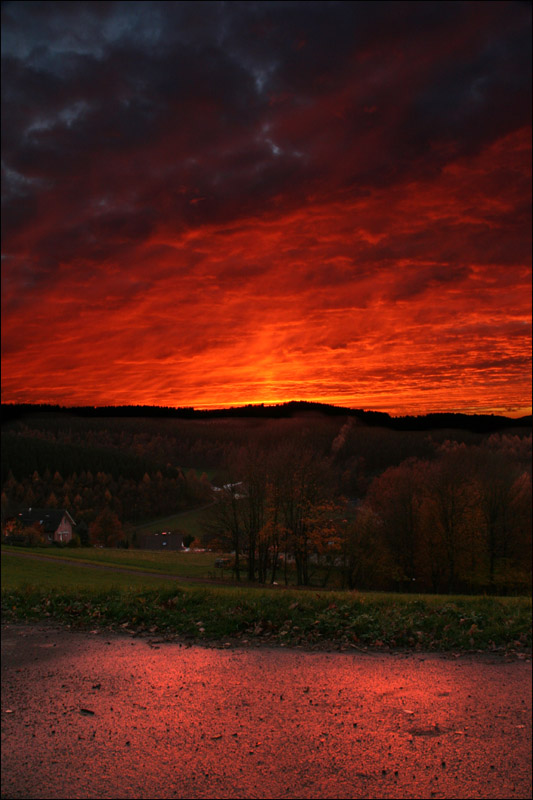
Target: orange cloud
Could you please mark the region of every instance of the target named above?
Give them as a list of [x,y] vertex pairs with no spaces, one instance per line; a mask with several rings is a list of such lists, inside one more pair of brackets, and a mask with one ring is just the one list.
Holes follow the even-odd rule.
[[[516,213],[519,185],[527,160],[528,132],[524,130],[490,147],[474,159],[456,161],[432,180],[407,182],[392,189],[379,189],[356,201],[339,196],[281,213],[238,220],[232,225],[203,225],[178,235],[163,224],[120,258],[110,258],[97,266],[80,260],[63,264],[50,285],[25,297],[8,297],[3,334],[5,344],[3,393],[4,401],[62,402],[66,405],[124,403],[214,407],[260,402],[273,403],[296,398],[402,413],[456,410],[521,414],[528,408],[531,388],[530,369],[531,278],[522,242],[516,241],[509,220]],[[516,170],[517,182],[499,186],[495,162]],[[16,313],[9,313],[10,302],[16,302]]]

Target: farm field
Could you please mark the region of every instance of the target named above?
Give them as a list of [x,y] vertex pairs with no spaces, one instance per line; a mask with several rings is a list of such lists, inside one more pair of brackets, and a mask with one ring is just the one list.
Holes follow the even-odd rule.
[[[34,560],[27,558],[11,558],[7,555],[2,558],[1,569],[2,591],[21,590],[35,590],[38,586],[41,591],[67,591],[95,593],[110,591],[127,591],[133,588],[137,591],[147,588],[161,587],[163,579],[154,575],[137,575],[127,572],[93,569],[53,559]],[[170,578],[168,586],[174,586],[175,582]]]
[[[38,548],[22,551],[31,553],[50,560],[61,559],[70,561],[74,560],[96,564],[116,565],[134,570],[140,570],[191,578],[207,578],[214,567],[216,554],[209,552],[179,552],[175,551],[163,552],[117,548],[72,548]],[[2,552],[20,553],[22,548],[3,546]]]

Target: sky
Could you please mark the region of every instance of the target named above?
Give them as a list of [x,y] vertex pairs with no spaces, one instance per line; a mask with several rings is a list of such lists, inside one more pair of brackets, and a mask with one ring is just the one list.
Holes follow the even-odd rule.
[[96,2],[2,2],[2,402],[219,407],[306,400],[406,415],[443,411],[521,416],[531,411],[531,3],[516,2]]

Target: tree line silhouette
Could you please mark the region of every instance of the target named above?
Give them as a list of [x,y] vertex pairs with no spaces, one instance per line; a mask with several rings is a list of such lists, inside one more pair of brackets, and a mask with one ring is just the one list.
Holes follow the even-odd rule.
[[431,430],[441,428],[461,429],[482,432],[491,432],[507,428],[531,426],[533,418],[529,415],[517,419],[499,415],[452,413],[431,413],[423,415],[406,415],[394,417],[385,412],[341,407],[330,404],[306,401],[291,401],[273,405],[255,404],[219,409],[197,409],[193,407],[175,407],[132,405],[110,406],[74,406],[68,407],[50,404],[1,404],[3,422],[23,419],[28,416],[56,414],[66,417],[105,418],[196,419],[281,419],[300,414],[316,414],[333,417],[352,417],[362,425],[386,427],[395,430]]

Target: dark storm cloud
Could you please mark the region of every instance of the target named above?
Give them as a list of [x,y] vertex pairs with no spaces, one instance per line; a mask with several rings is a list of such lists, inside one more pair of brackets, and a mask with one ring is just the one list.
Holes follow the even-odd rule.
[[[29,196],[67,179],[74,175],[91,192],[90,172],[102,167],[109,181],[130,182],[146,192],[168,191],[165,182],[184,182],[190,201],[205,194],[201,213],[192,213],[192,220],[240,213],[239,195],[261,208],[277,194],[315,190],[331,167],[332,153],[342,165],[342,176],[333,174],[333,186],[370,186],[399,179],[416,162],[419,171],[438,169],[446,159],[446,147],[439,156],[438,142],[447,143],[457,155],[528,121],[529,107],[523,98],[528,79],[527,9],[512,3],[201,3],[7,3],[3,5],[4,25],[4,153],[7,191],[23,178],[44,182],[25,185]],[[170,204],[169,212],[184,210],[183,197]],[[365,157],[361,164],[359,144]]]

